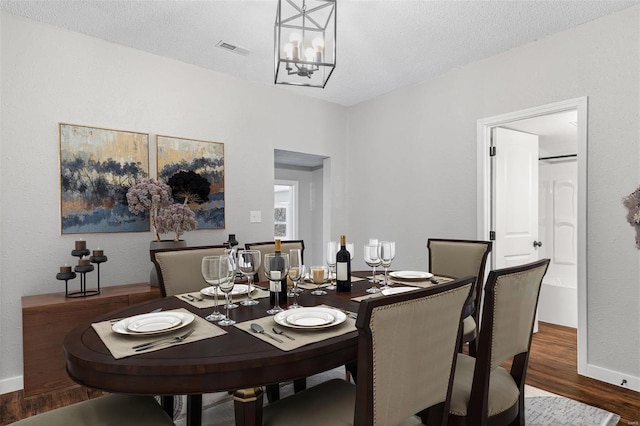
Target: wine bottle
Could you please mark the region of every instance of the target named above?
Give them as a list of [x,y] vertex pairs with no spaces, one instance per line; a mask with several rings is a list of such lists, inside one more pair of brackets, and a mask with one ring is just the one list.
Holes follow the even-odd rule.
[[336,272],[336,292],[351,292],[351,255],[346,248],[346,235],[340,235],[340,249],[336,255],[336,263],[337,267]]
[[[280,271],[280,278],[276,279],[270,280],[270,305],[275,307],[276,301],[276,294],[279,294],[278,305],[286,305],[287,301],[287,286],[284,260],[281,256],[281,240],[277,239],[275,241],[275,255],[271,261],[271,271]],[[272,275],[279,275],[272,272]]]

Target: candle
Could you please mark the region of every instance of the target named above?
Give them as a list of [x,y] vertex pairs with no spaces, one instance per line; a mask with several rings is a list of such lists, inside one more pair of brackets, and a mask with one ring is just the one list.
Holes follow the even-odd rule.
[[76,241],[75,242],[75,249],[78,250],[85,250],[86,248],[86,241],[85,241],[81,239]]
[[83,256],[83,257],[79,259],[78,265],[81,266],[86,266],[90,265],[90,260],[87,256]]
[[93,256],[96,257],[100,257],[104,256],[104,251],[102,249],[98,248],[95,250],[93,250]]
[[70,266],[66,264],[65,265],[60,267],[60,273],[70,273],[71,271],[71,266]]

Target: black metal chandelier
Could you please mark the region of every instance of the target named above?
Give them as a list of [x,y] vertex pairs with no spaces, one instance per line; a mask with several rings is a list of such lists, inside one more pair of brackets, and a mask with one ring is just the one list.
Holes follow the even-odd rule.
[[275,84],[283,84],[324,88],[335,67],[336,49],[336,0],[278,0],[278,5],[275,26]]

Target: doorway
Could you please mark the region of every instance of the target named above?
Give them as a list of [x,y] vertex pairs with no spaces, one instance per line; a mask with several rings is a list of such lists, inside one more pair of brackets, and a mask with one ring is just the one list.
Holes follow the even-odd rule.
[[[587,349],[586,294],[587,285],[586,266],[586,199],[587,189],[586,185],[587,143],[587,98],[583,97],[483,119],[478,121],[478,239],[490,239],[490,234],[493,230],[492,215],[493,202],[492,193],[492,163],[490,159],[490,151],[492,144],[491,136],[496,128],[501,127],[509,128],[527,120],[546,117],[569,112],[575,113],[576,152],[575,163],[576,180],[575,191],[576,219],[574,224],[575,228],[577,281],[576,285],[577,301],[578,359],[578,373],[583,374],[587,366],[586,347]],[[556,188],[561,192],[564,188]],[[494,244],[500,243],[496,240]]]

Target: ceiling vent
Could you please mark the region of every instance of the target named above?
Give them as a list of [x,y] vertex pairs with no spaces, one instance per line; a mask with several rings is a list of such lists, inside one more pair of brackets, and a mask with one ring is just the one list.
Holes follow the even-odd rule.
[[221,39],[216,45],[218,48],[231,52],[244,56],[248,56],[250,52],[249,50],[224,42]]

